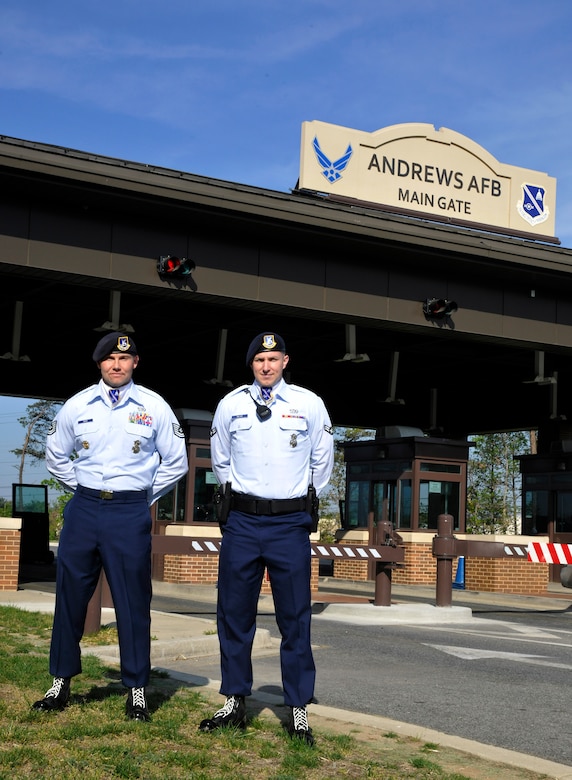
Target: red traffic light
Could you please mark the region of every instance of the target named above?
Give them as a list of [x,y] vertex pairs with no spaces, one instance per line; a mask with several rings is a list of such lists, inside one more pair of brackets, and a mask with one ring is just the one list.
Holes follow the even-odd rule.
[[180,258],[176,256],[166,255],[168,256],[161,256],[157,264],[157,269],[161,278],[189,276],[192,273],[195,267],[195,263],[191,260],[186,258]]
[[439,319],[446,318],[456,311],[458,307],[455,301],[444,299],[431,298],[426,300],[423,305],[423,312],[427,317]]

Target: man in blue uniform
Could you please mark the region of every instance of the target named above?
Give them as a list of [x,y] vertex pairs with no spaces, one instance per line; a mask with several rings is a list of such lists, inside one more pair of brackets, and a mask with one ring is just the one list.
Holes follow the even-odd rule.
[[132,375],[139,361],[136,345],[130,336],[115,332],[105,335],[96,346],[93,358],[101,373],[100,381],[70,398],[58,412],[47,437],[46,465],[51,474],[73,494],[64,511],[64,521],[58,549],[55,611],[50,653],[50,672],[54,677],[53,684],[42,699],[34,703],[33,709],[44,711],[61,710],[69,702],[70,679],[81,672],[80,646],[88,605],[98,583],[102,567],[110,587],[117,620],[122,682],[129,690],[126,706],[126,717],[135,720],[150,720],[145,691],[150,673],[151,529],[150,506],[171,489],[188,472],[187,453],[184,433],[171,408],[158,394],[133,382]]
[[256,625],[257,606],[265,567],[271,584],[277,622],[281,635],[281,669],[285,704],[290,708],[286,727],[289,734],[313,744],[312,732],[308,724],[307,707],[314,697],[315,669],[310,640],[311,602],[310,584],[311,554],[309,535],[312,525],[308,495],[310,484],[318,496],[328,483],[333,465],[333,439],[331,422],[323,401],[312,391],[284,382],[283,373],[289,361],[283,339],[276,333],[267,332],[258,335],[249,346],[246,361],[255,376],[253,384],[233,390],[221,400],[215,412],[211,434],[211,456],[213,469],[221,486],[231,484],[230,512],[224,525],[219,563],[217,621],[221,655],[221,693],[227,697],[224,706],[198,726],[203,732],[229,725],[244,727],[246,721],[245,696],[250,695],[253,681],[251,654]]

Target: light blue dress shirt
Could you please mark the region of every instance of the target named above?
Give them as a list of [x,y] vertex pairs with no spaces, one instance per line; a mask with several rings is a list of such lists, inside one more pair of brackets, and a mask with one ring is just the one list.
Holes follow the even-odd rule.
[[[98,384],[91,386],[71,397],[60,409],[53,422],[47,438],[46,453],[46,467],[51,474],[71,491],[75,491],[78,485],[98,490],[115,491],[147,491],[150,506],[171,489],[188,471],[187,448],[183,429],[169,405],[155,392],[133,383],[121,389],[119,402],[112,406],[107,393],[108,389],[101,379]],[[74,452],[78,456],[72,460]]]
[[282,379],[272,391],[271,417],[263,422],[258,419],[253,399],[262,404],[258,383],[234,389],[220,401],[215,412],[211,434],[211,465],[220,484],[230,482],[234,491],[269,499],[285,499],[305,496],[312,480],[318,495],[327,486],[333,466],[333,429],[327,410],[321,398],[311,391],[295,385],[288,384]]

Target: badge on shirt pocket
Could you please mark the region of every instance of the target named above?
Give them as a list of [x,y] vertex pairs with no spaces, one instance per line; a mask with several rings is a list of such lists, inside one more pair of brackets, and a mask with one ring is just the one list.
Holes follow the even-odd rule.
[[132,453],[136,455],[149,448],[147,444],[153,437],[153,429],[144,425],[131,422],[128,422],[125,428],[130,438],[130,448]]
[[307,421],[303,415],[299,414],[289,414],[287,415],[282,415],[279,422],[281,430],[288,436],[288,442],[290,449],[294,449],[299,446],[303,446],[303,442],[307,439],[308,432],[307,427]]

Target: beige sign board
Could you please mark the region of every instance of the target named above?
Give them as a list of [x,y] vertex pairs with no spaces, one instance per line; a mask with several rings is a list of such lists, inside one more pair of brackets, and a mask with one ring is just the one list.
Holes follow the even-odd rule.
[[410,211],[435,215],[447,221],[451,219],[544,236],[554,236],[556,179],[544,173],[503,164],[472,140],[447,128],[435,129],[431,124],[409,123],[390,126],[371,133],[311,120],[302,124],[301,156],[299,188],[327,194],[333,194]]

